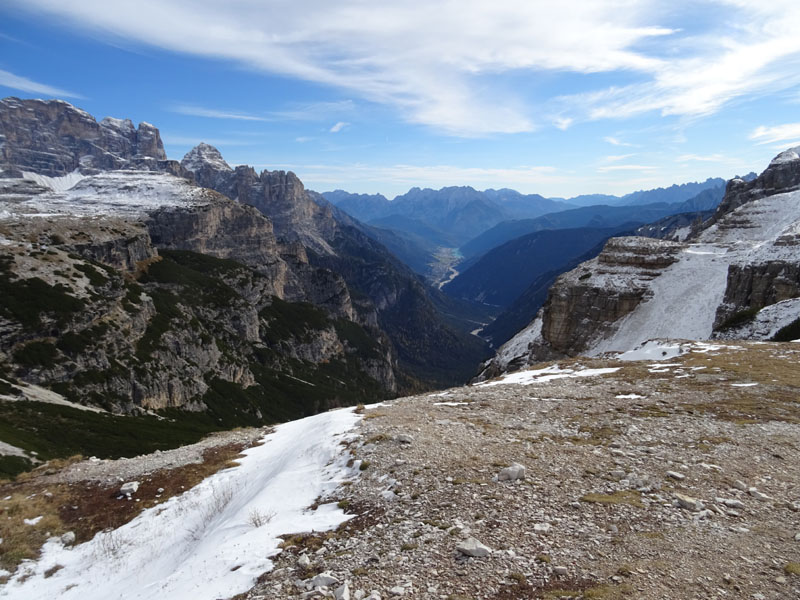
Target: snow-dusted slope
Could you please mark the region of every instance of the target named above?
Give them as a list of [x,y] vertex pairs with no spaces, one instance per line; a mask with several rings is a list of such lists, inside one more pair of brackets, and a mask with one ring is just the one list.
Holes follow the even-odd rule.
[[[701,340],[711,338],[717,310],[723,299],[729,266],[755,264],[777,260],[800,261],[800,247],[781,243],[786,237],[794,237],[800,233],[800,190],[752,201],[740,207],[700,234],[696,242],[688,245],[682,252],[679,260],[654,279],[651,285],[652,296],[620,322],[617,332],[611,337],[599,341],[586,353],[594,355],[607,351],[628,351],[647,339],[665,337]],[[785,322],[787,311],[798,310],[793,303],[781,313]]]
[[[670,338],[701,340],[728,333],[717,333],[729,317],[761,310],[749,326],[730,330],[730,334],[755,339],[767,339],[800,316],[800,301],[787,301],[800,295],[800,156],[795,148],[779,155],[753,183],[732,180],[723,203],[726,207],[715,215],[713,224],[685,243],[680,244],[637,238],[617,238],[607,244],[600,256],[561,276],[551,289],[548,301],[532,323],[499,349],[497,356],[485,366],[483,377],[493,376],[540,360],[575,354],[597,355],[611,351],[629,351],[650,338]],[[779,309],[771,307],[784,300]]]
[[[109,216],[136,218],[162,207],[199,206],[208,204],[216,194],[209,190],[194,186],[187,181],[169,174],[146,171],[111,171],[89,177],[69,176],[63,178],[37,177],[36,182],[46,187],[54,186],[57,190],[29,196],[14,195],[0,192],[0,214],[5,219],[39,217],[76,216]],[[5,188],[20,180],[1,180]],[[68,189],[63,188],[72,183]]]
[[92,541],[66,549],[56,537],[46,544],[40,561],[24,563],[0,592],[0,598],[23,600],[50,598],[64,600],[211,600],[231,597],[252,588],[258,576],[272,567],[271,557],[278,553],[279,535],[305,531],[322,531],[335,527],[349,518],[334,504],[324,504],[315,510],[307,509],[318,497],[330,494],[348,474],[342,443],[359,418],[352,409],[332,411],[278,426],[275,432],[265,437],[264,444],[247,450],[239,466],[216,474],[189,491],[145,512],[118,530],[100,533]]

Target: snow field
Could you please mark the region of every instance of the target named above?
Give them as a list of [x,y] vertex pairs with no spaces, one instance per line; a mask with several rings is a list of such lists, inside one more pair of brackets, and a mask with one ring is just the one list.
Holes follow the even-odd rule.
[[[73,548],[64,547],[56,537],[46,543],[40,561],[23,563],[0,593],[0,598],[27,600],[35,598],[58,598],[62,600],[144,600],[168,598],[172,600],[209,600],[227,598],[252,588],[258,576],[272,567],[271,557],[279,552],[280,535],[297,532],[330,530],[350,518],[332,502],[313,511],[307,508],[319,498],[329,495],[352,471],[345,466],[348,458],[339,442],[353,438],[352,430],[360,417],[349,409],[328,412],[277,426],[274,432],[264,437],[263,444],[246,450],[239,466],[219,472],[192,489],[142,513],[137,518],[117,530],[102,532],[90,541]],[[58,565],[62,568],[48,576],[44,573]]]

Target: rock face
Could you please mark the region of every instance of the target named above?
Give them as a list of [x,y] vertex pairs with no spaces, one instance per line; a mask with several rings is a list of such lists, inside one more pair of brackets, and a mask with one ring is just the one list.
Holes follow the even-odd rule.
[[[199,184],[210,187],[230,198],[255,207],[271,220],[278,243],[292,248],[302,247],[307,253],[309,263],[314,267],[340,275],[345,281],[356,310],[354,317],[359,323],[380,327],[388,336],[398,358],[398,366],[409,389],[432,383],[445,385],[467,380],[474,372],[474,366],[486,357],[486,345],[478,338],[454,330],[445,322],[436,303],[442,301],[419,281],[418,277],[363,231],[360,224],[331,205],[318,194],[307,190],[293,172],[263,171],[259,174],[251,167],[239,166],[232,170],[213,147],[202,144],[187,153],[182,162],[183,167],[191,171]],[[311,289],[305,284],[306,293],[317,298]],[[451,305],[446,311],[451,314],[455,311]]]
[[77,170],[83,172],[129,168],[169,171],[180,170],[177,164],[169,165],[158,130],[152,124],[142,122],[136,129],[131,121],[107,117],[99,123],[89,114],[63,101],[23,100],[11,97],[0,100],[0,171],[18,176],[22,170],[52,177],[62,176]]
[[[619,238],[610,240],[597,259],[584,263],[556,281],[535,321],[500,349],[495,359],[486,364],[482,377],[489,377],[540,360],[576,355],[629,350],[649,338],[666,337],[690,339],[739,336],[757,340],[775,334],[800,318],[799,303],[789,301],[800,297],[800,156],[795,148],[779,155],[761,175],[751,181],[732,180],[715,216],[681,243],[641,238]],[[755,325],[750,327],[742,325],[751,319]]]
[[[136,130],[129,121],[106,119],[101,122],[65,103],[7,99],[0,108],[4,159],[13,161],[0,182],[0,376],[47,387],[74,402],[124,412],[177,408],[209,412],[218,426],[254,424],[303,416],[334,406],[388,396],[396,392],[395,356],[385,333],[378,329],[374,307],[354,304],[344,278],[333,272],[310,264],[304,245],[276,239],[272,223],[261,211],[173,174],[189,172],[165,158],[157,129],[144,123]],[[203,162],[214,160],[213,148],[200,149]],[[215,168],[232,172],[222,160]],[[43,153],[42,147],[54,147],[58,152]],[[30,179],[7,177],[21,173]]]

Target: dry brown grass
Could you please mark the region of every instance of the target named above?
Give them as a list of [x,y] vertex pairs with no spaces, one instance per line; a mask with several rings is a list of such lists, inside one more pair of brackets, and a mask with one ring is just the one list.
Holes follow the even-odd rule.
[[[36,558],[39,554],[40,549],[48,537],[61,534],[65,531],[63,523],[59,516],[59,504],[63,499],[63,495],[51,492],[51,497],[45,496],[43,492],[29,494],[18,492],[10,494],[2,493],[3,498],[0,502],[0,537],[3,541],[0,556],[0,568],[13,571],[22,560]],[[25,519],[29,520],[42,517],[35,525],[26,524]]]
[[[71,531],[75,532],[77,544],[89,540],[99,531],[118,528],[134,518],[142,511],[186,491],[221,469],[237,465],[232,461],[239,456],[246,445],[240,443],[210,448],[203,453],[204,462],[156,472],[143,478],[135,495],[139,502],[118,499],[119,485],[106,486],[95,483],[80,482],[73,484],[45,484],[41,479],[76,461],[77,457],[47,463],[38,469],[14,481],[0,484],[0,497],[9,499],[0,501],[0,536],[3,540],[0,567],[12,572],[21,561],[38,557],[41,547],[49,536]],[[27,525],[23,520],[43,516],[35,526]]]

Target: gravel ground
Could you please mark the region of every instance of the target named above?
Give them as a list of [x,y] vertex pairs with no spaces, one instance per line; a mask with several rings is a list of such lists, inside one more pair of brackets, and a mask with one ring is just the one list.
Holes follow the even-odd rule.
[[[789,599],[800,598],[800,576],[788,572],[800,561],[800,412],[798,389],[800,348],[790,344],[741,344],[710,351],[691,352],[660,366],[641,362],[617,363],[596,360],[560,365],[574,368],[618,366],[618,372],[591,377],[542,380],[525,385],[474,386],[396,400],[367,410],[359,428],[360,440],[350,446],[354,474],[334,499],[357,517],[337,531],[289,539],[274,568],[246,597],[251,600],[271,598],[428,598],[457,600],[482,598]],[[485,557],[471,557],[458,550],[473,538],[490,549]],[[523,479],[498,480],[501,470],[515,462],[525,467]]]
[[157,451],[151,454],[117,460],[92,458],[78,462],[56,473],[42,477],[38,481],[43,484],[52,483],[74,483],[86,481],[94,482],[103,486],[116,484],[120,482],[140,479],[157,471],[174,469],[190,464],[198,464],[203,462],[203,452],[208,449],[231,444],[240,444],[249,445],[266,434],[270,428],[247,428],[211,434],[197,443],[165,451]]

